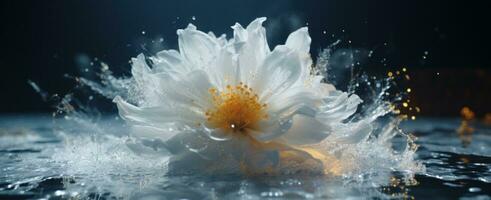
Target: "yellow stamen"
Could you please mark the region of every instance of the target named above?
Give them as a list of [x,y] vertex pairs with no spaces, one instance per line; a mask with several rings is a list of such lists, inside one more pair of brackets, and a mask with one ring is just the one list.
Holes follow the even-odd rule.
[[268,118],[268,116],[265,112],[266,104],[262,104],[260,103],[257,95],[246,85],[242,83],[234,87],[227,85],[225,91],[220,92],[216,92],[216,89],[212,88],[209,91],[212,97],[214,107],[206,111],[205,115],[210,126],[215,128],[219,128],[227,132],[244,133],[249,129],[253,129],[257,128],[258,122]]

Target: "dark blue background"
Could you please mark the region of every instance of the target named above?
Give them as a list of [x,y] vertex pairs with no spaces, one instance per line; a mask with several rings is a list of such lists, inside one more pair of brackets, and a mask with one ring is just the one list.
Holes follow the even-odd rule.
[[[231,34],[230,26],[237,22],[245,25],[257,17],[268,16],[267,28],[271,47],[285,40],[288,33],[308,23],[313,42],[312,46],[313,54],[338,38],[352,41],[352,47],[374,50],[377,56],[387,58],[387,66],[371,64],[366,71],[384,71],[403,66],[407,66],[414,73],[416,97],[428,115],[447,115],[458,114],[458,109],[464,105],[469,105],[483,112],[489,111],[490,90],[489,21],[489,6],[479,1],[392,1],[388,0],[372,1],[259,0],[226,0],[214,1],[192,0],[168,1],[54,1],[1,1],[1,22],[0,84],[0,113],[51,111],[50,105],[43,102],[27,83],[28,79],[35,81],[48,92],[64,94],[73,88],[73,82],[64,78],[62,74],[80,75],[84,73],[77,65],[76,58],[97,58],[106,62],[119,74],[128,74],[129,67],[128,62],[129,58],[141,52],[150,54],[163,48],[175,48],[177,44],[175,30],[184,27],[189,23],[197,25],[200,30]],[[434,78],[435,71],[442,74],[438,83]],[[428,60],[421,59],[425,51],[429,51]],[[435,104],[435,99],[442,99],[443,104]],[[161,45],[155,45],[160,38],[164,40]]]

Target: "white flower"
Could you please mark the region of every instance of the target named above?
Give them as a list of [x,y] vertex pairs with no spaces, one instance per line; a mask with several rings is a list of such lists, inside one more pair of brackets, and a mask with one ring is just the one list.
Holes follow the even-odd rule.
[[[132,105],[119,97],[114,98],[121,117],[132,126],[134,136],[152,142],[153,147],[171,153],[173,157],[172,165],[175,169],[184,168],[190,169],[211,168],[238,168],[248,170],[270,171],[275,167],[300,158],[303,163],[316,156],[301,149],[330,138],[345,141],[356,140],[356,136],[348,134],[343,121],[353,114],[361,100],[356,95],[352,95],[336,90],[332,85],[322,82],[323,76],[313,74],[311,57],[309,53],[311,40],[306,27],[301,28],[289,35],[284,45],[276,46],[272,51],[268,46],[265,29],[262,24],[267,18],[258,18],[244,28],[238,23],[233,26],[233,38],[227,40],[224,34],[218,38],[211,32],[207,34],[198,30],[191,23],[186,29],[177,31],[180,50],[164,50],[147,59],[141,54],[132,60],[132,74],[142,98]],[[201,160],[200,164],[190,164],[194,160]]]

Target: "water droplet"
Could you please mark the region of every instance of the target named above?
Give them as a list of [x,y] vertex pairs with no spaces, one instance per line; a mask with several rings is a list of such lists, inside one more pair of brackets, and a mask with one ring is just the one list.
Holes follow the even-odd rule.
[[144,35],[146,34],[146,31],[141,31],[141,34]]
[[195,18],[197,17],[193,16],[190,18],[194,21],[197,19]]
[[480,188],[476,187],[472,187],[468,189],[470,193],[471,192],[479,192],[482,190]]
[[56,190],[58,191],[55,191],[54,195],[57,196],[62,196],[66,194],[66,192],[61,190]]

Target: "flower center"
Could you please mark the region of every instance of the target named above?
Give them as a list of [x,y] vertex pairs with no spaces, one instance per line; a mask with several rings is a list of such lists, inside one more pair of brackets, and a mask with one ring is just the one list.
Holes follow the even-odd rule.
[[209,125],[215,128],[219,128],[228,132],[233,132],[244,133],[249,129],[253,129],[257,128],[258,122],[261,120],[268,118],[268,116],[265,111],[266,104],[262,104],[259,102],[258,95],[253,92],[253,89],[242,83],[234,87],[234,86],[227,85],[225,90],[220,92],[213,88],[208,91],[212,94],[212,97],[214,107],[205,113]]

